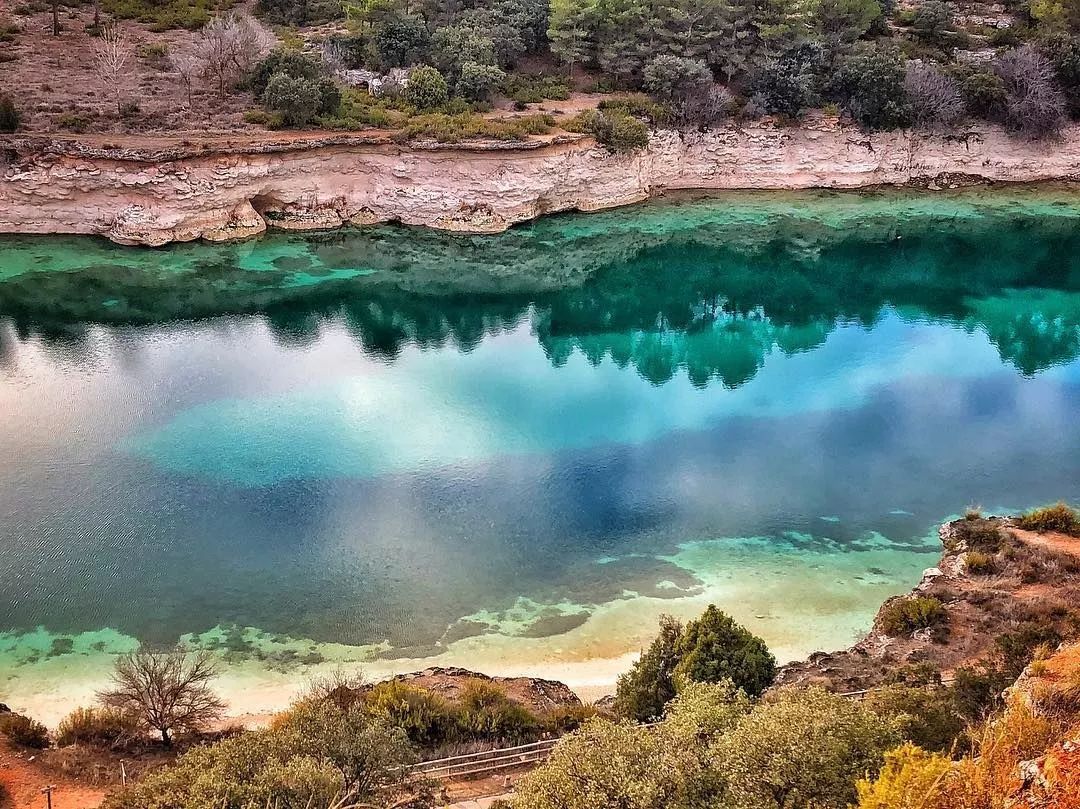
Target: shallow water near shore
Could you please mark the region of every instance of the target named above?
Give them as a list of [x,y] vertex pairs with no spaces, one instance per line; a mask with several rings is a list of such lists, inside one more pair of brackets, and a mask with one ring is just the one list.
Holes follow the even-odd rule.
[[1077,495],[1080,448],[1080,206],[1069,188],[1024,188],[948,193],[749,193],[666,201],[601,214],[555,216],[487,238],[386,227],[136,251],[89,238],[3,237],[0,245],[0,700],[54,722],[103,682],[116,652],[180,641],[217,650],[226,668],[219,686],[237,714],[279,708],[309,675],[338,666],[361,666],[373,676],[437,665],[560,678],[590,693],[608,686],[652,635],[660,613],[691,618],[713,601],[765,638],[782,661],[849,644],[865,631],[882,599],[911,587],[938,558],[937,524],[969,504],[1013,510]]

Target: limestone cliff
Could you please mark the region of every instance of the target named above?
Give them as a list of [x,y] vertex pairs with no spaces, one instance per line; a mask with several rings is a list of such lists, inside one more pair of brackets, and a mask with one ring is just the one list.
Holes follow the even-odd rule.
[[1080,178],[1080,127],[1069,128],[1061,142],[1033,143],[1012,139],[999,129],[986,127],[956,135],[897,132],[870,135],[822,119],[794,129],[765,124],[692,133],[658,132],[644,151],[618,156],[577,135],[530,143],[406,147],[383,139],[354,136],[317,137],[247,144],[199,145],[180,140],[131,148],[105,145],[96,148],[77,141],[11,136],[0,139],[0,233],[98,233],[120,243],[155,245],[193,239],[224,240],[258,234],[268,226],[286,229],[315,229],[390,221],[461,232],[495,232],[546,213],[567,210],[590,211],[632,203],[674,189],[742,189],[858,188],[877,185],[946,184],[976,180],[1018,182]]

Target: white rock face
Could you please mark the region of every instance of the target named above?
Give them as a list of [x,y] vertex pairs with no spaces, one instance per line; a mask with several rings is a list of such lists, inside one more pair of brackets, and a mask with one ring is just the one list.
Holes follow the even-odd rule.
[[1059,143],[1017,141],[992,126],[952,136],[899,132],[868,135],[828,120],[790,129],[765,124],[681,135],[673,132],[654,133],[648,148],[633,155],[614,155],[585,138],[529,147],[410,148],[390,143],[300,142],[267,148],[204,150],[174,144],[165,152],[64,147],[11,137],[0,139],[0,233],[98,233],[120,243],[154,245],[200,238],[220,240],[252,236],[268,227],[311,229],[392,221],[462,232],[492,233],[546,213],[572,209],[591,211],[638,202],[665,190],[850,188],[917,183],[939,188],[972,179],[1023,182],[1080,178],[1080,127],[1070,128]]

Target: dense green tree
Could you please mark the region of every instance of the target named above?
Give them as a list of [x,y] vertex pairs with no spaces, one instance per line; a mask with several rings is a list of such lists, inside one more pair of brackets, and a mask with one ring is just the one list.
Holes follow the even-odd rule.
[[817,105],[821,100],[828,57],[824,48],[816,43],[807,42],[795,48],[790,49],[778,58],[770,60],[762,68],[754,84],[755,97],[764,107],[767,112],[796,119],[806,109]]
[[952,26],[952,14],[948,4],[939,0],[927,0],[918,6],[915,11],[912,23],[912,28],[917,37],[928,43],[939,45],[943,44]]
[[439,29],[433,34],[431,42],[431,60],[443,75],[452,83],[456,83],[464,65],[469,62],[480,65],[494,64],[495,60],[494,44],[490,37],[472,28],[456,25]]
[[448,85],[446,80],[436,68],[426,65],[422,65],[411,71],[404,94],[406,101],[421,110],[429,110],[438,108],[445,104],[449,97]]
[[640,721],[646,721],[661,716],[667,703],[675,697],[676,692],[674,674],[678,661],[677,644],[683,627],[674,617],[664,615],[660,620],[660,631],[649,647],[633,665],[630,670],[619,676],[616,689],[615,710],[621,716]]
[[587,61],[593,52],[593,41],[592,34],[596,16],[595,0],[552,0],[548,34],[551,52],[567,65],[572,74],[575,65]]
[[261,98],[272,76],[280,74],[299,79],[317,80],[324,75],[323,65],[315,58],[308,54],[286,49],[276,49],[255,65],[248,84],[258,100]]
[[489,99],[505,78],[504,70],[495,65],[486,65],[468,62],[463,65],[456,86],[456,94],[469,101],[481,101]]
[[1074,118],[1080,117],[1080,37],[1066,34],[1059,34],[1042,41],[1041,49],[1052,64],[1057,81],[1065,95],[1070,115]]
[[727,679],[751,696],[758,696],[773,682],[776,672],[775,659],[761,639],[751,633],[714,605],[710,605],[701,617],[687,624],[674,647],[679,660],[675,669],[676,682],[680,676],[690,681],[715,683]]
[[906,69],[904,58],[896,47],[890,44],[860,43],[860,47],[850,56],[843,60],[834,83],[834,90],[846,108],[859,124],[868,129],[890,129],[906,125],[909,114],[905,93]]
[[643,81],[645,89],[662,101],[679,103],[713,84],[713,77],[707,65],[702,60],[670,55],[661,55],[651,60],[645,67],[643,73]]
[[714,744],[712,766],[724,776],[724,793],[719,805],[729,809],[786,809],[811,806],[820,809],[845,809],[856,799],[855,780],[878,772],[885,752],[898,742],[897,734],[881,719],[861,704],[815,688],[806,690],[784,689],[772,699],[758,705]]
[[391,14],[382,19],[375,25],[372,37],[372,43],[377,55],[380,68],[408,67],[420,61],[426,54],[430,41],[428,29],[423,20],[416,16],[408,14]]

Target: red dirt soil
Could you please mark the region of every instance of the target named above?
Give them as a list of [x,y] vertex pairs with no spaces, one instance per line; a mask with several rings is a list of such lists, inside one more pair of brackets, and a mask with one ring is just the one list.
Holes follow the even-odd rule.
[[52,805],[54,809],[93,809],[99,806],[106,794],[103,790],[78,784],[43,770],[37,763],[38,751],[18,749],[5,740],[0,740],[0,781],[6,789],[10,798],[9,804],[4,805],[4,809],[43,809],[46,805],[46,797],[41,791],[45,787],[53,784]]

